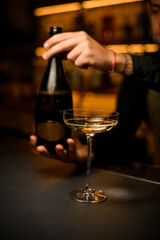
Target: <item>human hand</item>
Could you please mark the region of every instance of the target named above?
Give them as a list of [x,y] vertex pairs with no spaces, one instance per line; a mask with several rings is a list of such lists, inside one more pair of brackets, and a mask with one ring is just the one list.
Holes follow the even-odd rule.
[[113,56],[111,51],[106,49],[100,44],[86,33],[87,32],[81,31],[77,32],[68,32],[57,34],[48,39],[44,44],[44,48],[48,50],[44,53],[43,57],[46,61],[47,60],[51,57],[59,53],[66,52],[68,52],[67,57],[67,59],[73,62],[76,66],[81,67],[91,66],[99,70],[105,71],[113,69],[112,68],[113,62]]
[[41,146],[36,146],[36,141],[37,143],[37,138],[35,135],[31,135],[30,138],[30,142],[34,147],[35,145],[37,151],[41,154],[48,157],[55,158],[55,157],[63,161],[64,162],[71,162],[82,163],[86,161],[87,159],[87,150],[86,145],[81,144],[80,140],[76,137],[74,135],[74,139],[72,138],[67,139],[68,147],[68,153],[61,144],[57,144],[55,148],[56,154],[57,155],[49,153],[45,147],[46,146],[40,145]]

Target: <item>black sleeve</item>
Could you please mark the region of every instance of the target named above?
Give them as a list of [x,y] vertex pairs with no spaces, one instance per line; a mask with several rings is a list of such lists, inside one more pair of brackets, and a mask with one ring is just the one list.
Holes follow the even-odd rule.
[[131,55],[133,62],[133,75],[134,79],[142,82],[142,81],[149,87],[155,90],[160,91],[160,51],[156,52],[156,53],[144,56],[139,56]]

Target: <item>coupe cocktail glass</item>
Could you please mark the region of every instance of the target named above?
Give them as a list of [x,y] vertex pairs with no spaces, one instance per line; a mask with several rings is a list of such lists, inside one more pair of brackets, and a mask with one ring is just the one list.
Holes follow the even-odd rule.
[[82,109],[68,109],[63,111],[63,118],[66,125],[72,129],[76,131],[79,131],[85,133],[87,140],[88,149],[87,170],[87,180],[85,188],[81,189],[74,190],[70,193],[70,197],[75,200],[81,202],[90,203],[94,203],[103,201],[107,199],[107,195],[101,190],[97,189],[92,189],[90,183],[91,161],[91,154],[93,138],[95,134],[100,133],[111,130],[113,128],[117,125],[118,121],[119,113],[116,112],[108,114],[108,113],[97,110],[94,111]]

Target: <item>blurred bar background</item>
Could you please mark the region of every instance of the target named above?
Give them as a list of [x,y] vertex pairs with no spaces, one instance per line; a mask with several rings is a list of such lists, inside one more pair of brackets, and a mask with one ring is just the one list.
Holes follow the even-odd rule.
[[[57,1],[47,0],[1,0],[0,17],[1,34],[0,43],[0,129],[2,134],[13,134],[27,136],[34,132],[34,109],[36,93],[41,81],[47,62],[41,58],[44,51],[43,47],[43,42],[48,38],[50,26],[56,25],[62,27],[64,31],[73,31],[84,30],[103,45],[118,52],[132,53],[141,55],[145,52],[155,52],[159,47],[153,42],[148,18],[145,7],[144,2],[140,0],[110,0],[88,1],[67,1],[61,0]],[[75,107],[97,108],[115,110],[116,107],[117,97],[123,78],[120,74],[114,74],[113,78],[109,79],[107,73],[103,73],[94,69],[90,68],[86,70],[79,69],[74,66],[68,61],[64,59],[64,66],[68,80],[73,91],[73,99]],[[154,157],[154,148],[152,132],[143,121],[137,132],[137,138],[145,148],[147,158],[150,162]]]

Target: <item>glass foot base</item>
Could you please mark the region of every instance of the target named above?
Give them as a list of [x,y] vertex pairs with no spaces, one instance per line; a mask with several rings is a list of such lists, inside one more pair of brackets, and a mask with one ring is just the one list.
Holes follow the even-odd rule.
[[107,195],[101,190],[97,190],[93,189],[92,191],[90,188],[90,191],[86,191],[86,189],[76,189],[78,190],[73,190],[73,191],[69,193],[70,198],[76,201],[84,203],[96,203],[101,202],[107,199]]

